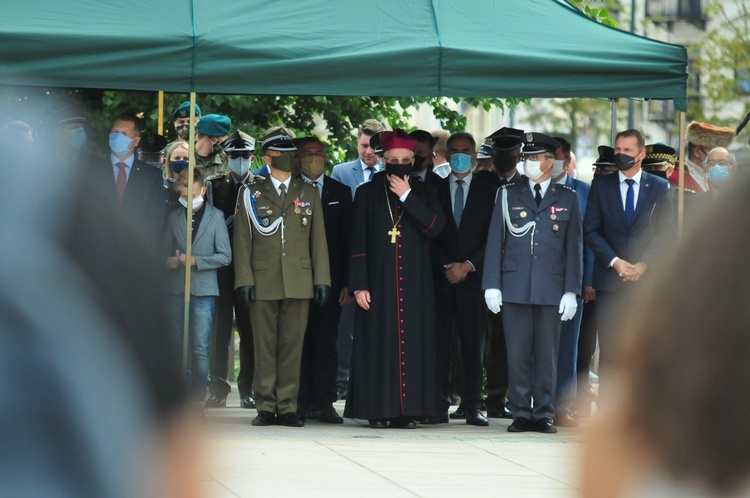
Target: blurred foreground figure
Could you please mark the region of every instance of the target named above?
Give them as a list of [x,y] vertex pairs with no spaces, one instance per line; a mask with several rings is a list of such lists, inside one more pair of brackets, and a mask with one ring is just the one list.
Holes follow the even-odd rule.
[[[750,492],[750,432],[746,431],[747,403],[743,393],[750,392],[750,370],[746,367],[750,353],[750,336],[747,329],[750,310],[744,303],[750,294],[749,265],[746,252],[750,239],[750,221],[741,218],[723,223],[716,222],[719,213],[740,212],[746,203],[747,180],[731,188],[686,236],[652,285],[641,292],[637,317],[631,324],[631,333],[623,338],[616,363],[619,385],[608,394],[620,393],[620,398],[605,397],[605,406],[592,424],[589,444],[584,453],[581,493],[583,497],[671,497],[748,496]],[[691,305],[696,294],[702,295],[701,306]]]
[[[7,497],[199,497],[196,436],[184,409],[186,396],[179,358],[169,340],[161,270],[139,227],[122,214],[107,191],[95,184],[97,175],[86,174],[87,162],[72,162],[63,168],[51,161],[31,165],[46,179],[36,185],[36,195],[28,196],[23,189],[9,189],[0,199],[0,210],[11,215],[0,218],[1,279],[0,302],[0,496]],[[0,168],[5,169],[30,159],[8,149],[0,150]],[[47,150],[34,157],[53,157],[56,150]]]

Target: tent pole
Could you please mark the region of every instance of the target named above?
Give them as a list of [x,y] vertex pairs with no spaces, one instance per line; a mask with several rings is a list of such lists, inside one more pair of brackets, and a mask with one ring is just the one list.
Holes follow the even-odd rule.
[[686,113],[681,110],[679,120],[679,147],[678,180],[678,201],[677,224],[678,242],[682,239],[684,231],[684,185],[685,171],[684,156],[686,136],[686,129],[685,127]]
[[159,90],[158,95],[158,128],[157,133],[163,136],[164,134],[164,92]]
[[613,98],[611,101],[611,147],[614,147],[614,143],[617,130],[617,105],[618,99]]
[[189,325],[190,289],[191,273],[192,245],[192,213],[193,183],[195,163],[195,128],[192,124],[195,120],[196,93],[191,91],[190,98],[190,105],[189,150],[188,184],[187,186],[188,208],[186,211],[186,250],[184,307],[183,350],[183,369],[187,371],[188,361]]

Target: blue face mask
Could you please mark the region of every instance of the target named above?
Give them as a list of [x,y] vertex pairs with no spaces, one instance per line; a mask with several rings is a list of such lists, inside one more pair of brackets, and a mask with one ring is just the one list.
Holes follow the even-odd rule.
[[457,173],[464,173],[470,170],[472,165],[472,156],[467,154],[461,153],[452,153],[450,159],[450,165],[452,170]]
[[181,161],[170,161],[170,167],[175,174],[179,174],[182,171],[187,168],[189,164],[188,161],[184,161],[180,160]]
[[727,183],[730,179],[730,166],[721,166],[717,165],[709,169],[707,175],[708,180],[713,184],[722,184]]
[[68,143],[71,147],[77,150],[81,150],[87,142],[87,135],[85,129],[82,127],[71,130],[70,139],[69,137]]
[[120,133],[110,133],[109,138],[109,146],[113,153],[117,156],[123,156],[127,155],[130,151],[129,145],[134,140]]

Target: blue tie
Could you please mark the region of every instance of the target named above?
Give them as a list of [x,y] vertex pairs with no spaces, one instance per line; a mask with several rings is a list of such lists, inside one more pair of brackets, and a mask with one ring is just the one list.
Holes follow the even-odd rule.
[[453,215],[454,213],[454,219],[457,227],[459,227],[461,221],[464,205],[464,191],[463,187],[464,181],[460,179],[456,180],[457,188],[455,193]]
[[628,185],[628,189],[626,194],[625,213],[627,223],[629,226],[632,222],[635,208],[634,203],[634,190],[633,186],[635,182],[633,179],[627,179],[625,180]]
[[366,170],[368,173],[368,175],[365,181],[368,182],[371,180],[372,180],[373,174],[374,176],[375,168],[371,166],[369,167],[367,167]]

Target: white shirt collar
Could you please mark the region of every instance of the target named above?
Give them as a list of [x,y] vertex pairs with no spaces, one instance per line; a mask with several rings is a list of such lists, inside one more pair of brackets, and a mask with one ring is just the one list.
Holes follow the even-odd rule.
[[[468,188],[471,182],[473,176],[473,172],[471,172],[463,178],[462,179],[464,182],[465,187]],[[458,179],[452,172],[449,176],[449,180],[452,186],[456,186],[456,180],[459,180]]]
[[[640,184],[640,183],[642,176],[643,170],[639,169],[637,173],[632,177],[636,184]],[[624,183],[627,178],[623,172],[622,171],[618,171],[619,184],[620,183]]]
[[286,181],[282,182],[281,182],[276,179],[272,176],[270,176],[270,178],[278,194],[279,188],[282,183],[286,186],[286,192],[289,193],[289,188],[291,180],[291,175]]
[[[551,178],[549,178],[543,182],[540,183],[541,189],[541,193],[542,197],[544,197],[549,186],[550,186],[551,182]],[[534,187],[537,183],[530,179],[528,180],[530,188],[532,191],[532,196],[535,196],[535,192]]]

